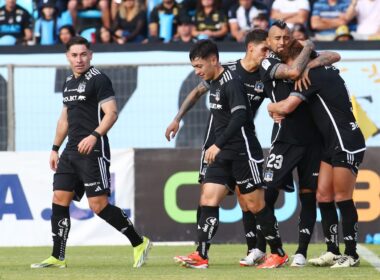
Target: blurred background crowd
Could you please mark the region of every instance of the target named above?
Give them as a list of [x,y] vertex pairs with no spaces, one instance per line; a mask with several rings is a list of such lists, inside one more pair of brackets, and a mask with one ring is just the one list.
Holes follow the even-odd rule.
[[208,38],[218,41],[230,41],[243,42],[248,31],[254,28],[268,29],[272,21],[281,19],[285,21],[291,29],[295,38],[300,39],[310,38],[317,41],[380,40],[380,0],[241,0],[54,0],[0,0],[0,45],[11,45],[18,44],[33,45],[37,44],[44,45],[65,44],[74,34],[79,34],[93,43],[116,44],[143,43],[160,42],[164,43],[177,42],[187,43]]

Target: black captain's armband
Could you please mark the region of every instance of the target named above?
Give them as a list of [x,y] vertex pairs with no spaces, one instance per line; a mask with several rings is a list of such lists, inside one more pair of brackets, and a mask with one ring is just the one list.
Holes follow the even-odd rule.
[[58,152],[60,147],[61,146],[55,145],[52,146],[52,151],[54,151]]
[[98,140],[101,136],[98,132],[94,130],[91,134],[92,135],[96,137]]

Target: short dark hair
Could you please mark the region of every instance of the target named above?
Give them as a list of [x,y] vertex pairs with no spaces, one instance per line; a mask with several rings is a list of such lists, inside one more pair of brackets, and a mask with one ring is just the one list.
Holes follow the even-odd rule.
[[268,32],[264,30],[260,29],[253,29],[253,30],[249,32],[246,36],[245,41],[245,45],[247,49],[249,43],[259,44],[264,41],[265,41],[268,35]]
[[275,26],[283,30],[284,29],[288,27],[285,21],[281,20],[276,20],[278,21],[273,22],[271,26]]
[[88,48],[86,49],[90,49],[90,44],[86,38],[79,36],[74,36],[76,37],[72,37],[66,45],[66,51],[69,51],[70,47],[74,45],[84,45]]
[[203,59],[207,58],[212,55],[215,55],[219,61],[219,53],[217,45],[211,40],[207,39],[208,40],[200,40],[194,44],[191,48],[189,53],[189,57],[191,61],[195,59],[195,58],[199,58]]

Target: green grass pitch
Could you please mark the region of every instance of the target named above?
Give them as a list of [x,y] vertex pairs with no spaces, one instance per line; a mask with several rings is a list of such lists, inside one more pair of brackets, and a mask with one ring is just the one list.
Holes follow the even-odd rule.
[[[324,279],[335,280],[342,279],[346,280],[351,279],[371,280],[380,279],[380,272],[363,259],[361,261],[361,266],[356,268],[341,269],[319,268],[308,266],[304,268],[293,268],[288,266],[278,269],[262,270],[251,267],[240,267],[238,261],[243,256],[246,249],[245,245],[212,245],[210,252],[210,268],[206,270],[198,270],[183,268],[173,262],[173,256],[188,254],[194,250],[195,246],[160,246],[156,245],[150,253],[148,263],[140,269],[132,269],[132,246],[103,246],[81,247],[68,247],[67,252],[68,269],[29,269],[31,263],[38,262],[48,257],[51,251],[50,247],[24,247],[0,248],[0,280],[17,279],[23,280],[27,279],[82,280],[91,279],[102,280],[125,279],[189,279],[193,280],[210,279],[261,279],[282,280],[291,279],[304,280]],[[325,249],[324,245],[311,244],[309,251],[309,257],[317,256]],[[379,256],[380,254],[380,245],[365,246]],[[294,253],[296,245],[286,244],[285,249],[289,255]]]

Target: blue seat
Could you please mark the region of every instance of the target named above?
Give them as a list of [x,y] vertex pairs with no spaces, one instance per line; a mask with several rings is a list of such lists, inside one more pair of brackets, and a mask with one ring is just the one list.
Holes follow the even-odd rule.
[[159,16],[159,37],[162,38],[163,38],[165,43],[168,42],[172,39],[173,33],[173,25],[174,15],[172,14],[168,14],[160,13]]
[[0,38],[0,45],[4,46],[7,45],[15,45],[17,40],[14,36],[10,35],[5,35],[1,37]]
[[101,18],[101,11],[94,9],[90,10],[82,10],[78,11],[77,16],[77,17],[82,18]]
[[80,33],[80,36],[84,37],[86,39],[90,42],[92,41],[92,34],[96,33],[96,28],[92,27],[93,28],[88,28],[84,30]]

